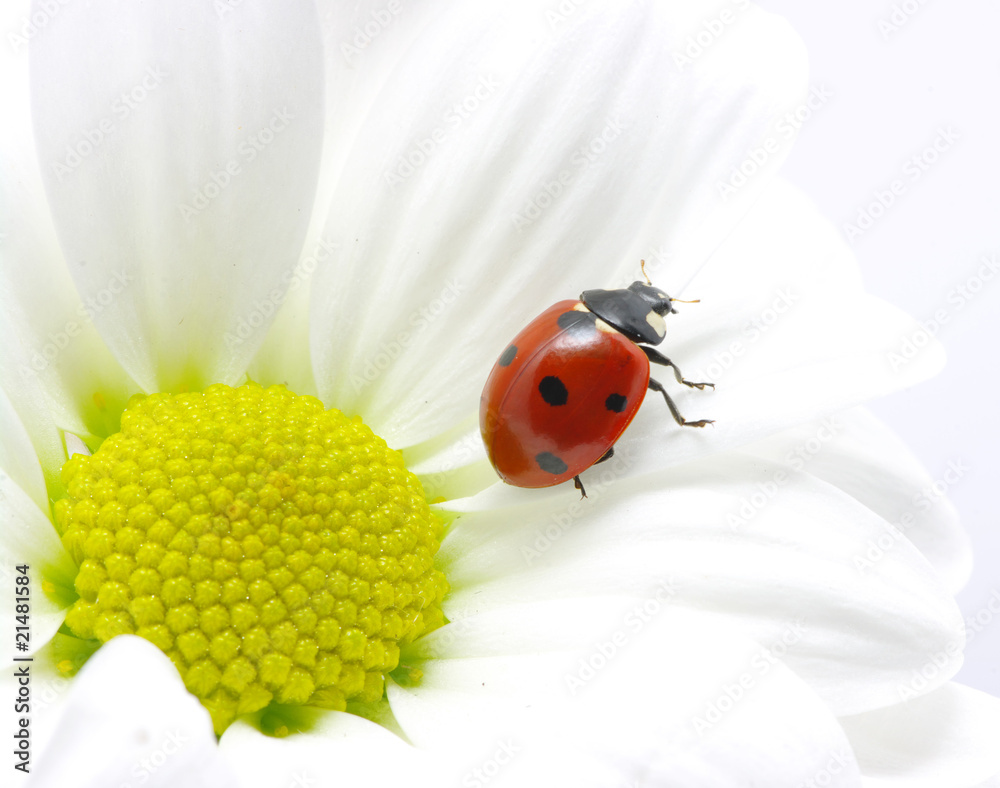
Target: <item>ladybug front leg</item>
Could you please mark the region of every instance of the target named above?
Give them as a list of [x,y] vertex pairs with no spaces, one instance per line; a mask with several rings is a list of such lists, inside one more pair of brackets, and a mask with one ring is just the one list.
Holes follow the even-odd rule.
[[663,396],[674,418],[680,426],[702,427],[715,421],[713,420],[707,420],[689,421],[684,419],[674,403],[660,383],[654,379],[650,378],[648,388],[651,390],[660,392]]
[[682,374],[679,369],[671,360],[664,356],[655,348],[639,345],[651,363],[671,367],[678,382],[687,386],[703,390],[707,387],[715,388],[714,384],[706,382],[702,383],[691,382],[683,378]]

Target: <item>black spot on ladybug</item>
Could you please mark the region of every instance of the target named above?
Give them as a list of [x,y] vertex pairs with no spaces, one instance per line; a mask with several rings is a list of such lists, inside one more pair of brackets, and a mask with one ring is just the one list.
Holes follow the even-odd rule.
[[540,468],[544,471],[554,474],[563,474],[568,468],[564,461],[554,454],[547,452],[543,452],[536,455],[535,459]]
[[625,395],[614,393],[609,395],[605,401],[605,406],[607,410],[617,413],[621,413],[626,408],[627,399]]
[[583,312],[575,310],[570,310],[559,315],[557,319],[557,323],[560,328],[572,332],[583,332],[590,333],[596,330],[596,317],[591,311]]
[[506,367],[510,365],[517,355],[518,349],[515,345],[510,345],[505,350],[500,357],[498,363],[502,367]]
[[538,385],[538,389],[545,402],[552,406],[560,406],[566,404],[568,397],[568,392],[562,381],[557,376],[545,376]]

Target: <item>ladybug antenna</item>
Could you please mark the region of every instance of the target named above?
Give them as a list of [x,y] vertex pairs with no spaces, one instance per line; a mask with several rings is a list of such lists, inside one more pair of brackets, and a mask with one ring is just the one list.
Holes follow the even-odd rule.
[[646,279],[647,285],[653,285],[648,275],[645,270],[645,263],[644,259],[640,261],[641,267],[641,271],[645,279]]
[[683,303],[700,303],[700,299],[692,300],[688,301],[675,298],[671,298],[669,299],[671,302],[675,301]]

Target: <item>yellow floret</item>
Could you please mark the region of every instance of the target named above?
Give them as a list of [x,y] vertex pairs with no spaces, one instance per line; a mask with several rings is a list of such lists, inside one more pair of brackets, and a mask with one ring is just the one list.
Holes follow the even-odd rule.
[[432,563],[442,535],[442,522],[430,511],[418,479],[403,468],[402,458],[360,421],[277,385],[266,389],[250,384],[237,388],[215,384],[204,391],[132,397],[122,416],[120,432],[108,438],[91,458],[76,454],[63,468],[62,477],[70,496],[55,506],[57,524],[66,548],[81,566],[75,584],[80,597],[67,616],[66,624],[78,637],[106,640],[123,633],[135,633],[160,647],[174,662],[189,690],[201,698],[220,734],[238,715],[259,710],[271,702],[343,709],[348,701],[374,702],[384,692],[385,674],[398,666],[400,643],[409,642],[443,621],[440,604],[448,584]]

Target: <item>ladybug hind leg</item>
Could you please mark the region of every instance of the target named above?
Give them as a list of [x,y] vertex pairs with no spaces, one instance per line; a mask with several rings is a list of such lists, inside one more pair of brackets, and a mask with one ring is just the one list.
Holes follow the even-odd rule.
[[684,379],[680,370],[671,360],[664,356],[654,348],[640,345],[640,347],[651,363],[669,367],[673,369],[676,380],[680,383],[686,386],[703,390],[707,387],[715,388],[714,383],[704,382],[696,383]]
[[651,390],[656,391],[662,394],[671,413],[676,422],[681,426],[698,427],[703,427],[710,423],[714,423],[714,420],[703,420],[691,421],[685,420],[664,388],[661,383],[650,377],[648,388]]
[[[604,462],[612,458],[614,454],[614,446],[612,446],[597,460],[595,461],[594,465]],[[579,475],[574,477],[574,485],[576,489],[580,490],[582,495],[581,498],[588,498],[584,487]]]

